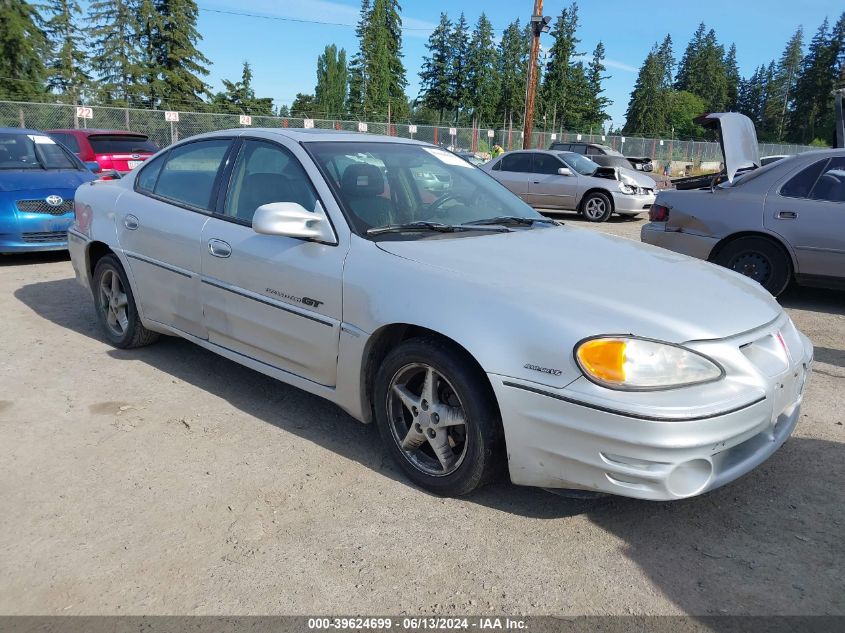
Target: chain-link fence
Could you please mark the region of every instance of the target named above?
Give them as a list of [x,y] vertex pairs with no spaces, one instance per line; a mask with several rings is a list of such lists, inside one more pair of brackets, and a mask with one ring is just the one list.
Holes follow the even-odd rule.
[[[523,131],[514,128],[498,129],[421,125],[404,123],[366,122],[295,117],[255,116],[244,119],[241,115],[199,112],[179,112],[174,115],[164,111],[98,106],[82,109],[72,105],[0,101],[0,127],[22,127],[45,130],[71,128],[89,128],[130,130],[147,134],[154,142],[163,147],[179,139],[205,132],[242,127],[293,128],[309,126],[314,128],[357,131],[416,139],[458,150],[488,152],[493,144],[497,143],[507,150],[521,148]],[[532,147],[547,147],[553,142],[576,143],[602,143],[631,157],[647,157],[657,161],[679,161],[695,164],[721,160],[721,150],[716,142],[573,133],[564,132],[535,131],[532,136]],[[760,143],[760,156],[798,153],[816,148],[801,145]]]

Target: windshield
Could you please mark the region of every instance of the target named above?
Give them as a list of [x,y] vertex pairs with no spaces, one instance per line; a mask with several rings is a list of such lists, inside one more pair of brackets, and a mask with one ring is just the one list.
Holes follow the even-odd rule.
[[582,175],[591,175],[598,169],[599,165],[582,155],[569,152],[559,153],[560,158],[574,171]]
[[80,169],[80,166],[67,151],[53,141],[50,137],[40,134],[12,133],[0,133],[0,169],[4,170],[41,169],[45,170],[62,169]]
[[313,142],[306,145],[330,181],[356,232],[363,235],[367,230],[379,227],[417,222],[433,222],[451,225],[458,225],[496,217],[543,218],[539,214],[483,171],[474,167],[462,158],[439,148],[413,144],[360,142]]
[[98,154],[154,153],[158,151],[158,147],[145,136],[141,135],[90,135],[89,140],[93,151]]

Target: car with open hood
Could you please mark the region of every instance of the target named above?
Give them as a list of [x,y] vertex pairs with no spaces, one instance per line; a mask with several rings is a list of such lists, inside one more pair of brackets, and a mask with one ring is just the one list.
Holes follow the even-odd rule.
[[[152,343],[160,333],[179,336],[231,360],[332,401],[357,420],[376,423],[387,451],[412,482],[440,495],[465,495],[506,470],[515,484],[591,491],[662,500],[690,497],[732,481],[768,459],[788,437],[797,423],[813,348],[770,295],[744,276],[658,248],[546,219],[480,169],[447,151],[419,141],[325,130],[276,128],[227,130],[193,137],[167,148],[119,181],[86,183],[77,191],[77,219],[71,230],[71,260],[78,280],[90,291],[103,336],[116,347],[130,348]],[[414,174],[421,171],[447,174],[449,187],[432,198]]]
[[792,282],[827,287],[845,287],[845,149],[821,150],[786,157],[761,167],[754,124],[744,115],[734,113],[707,114],[702,120],[716,125],[720,131],[725,168],[721,177],[704,188],[660,192],[650,214],[650,222],[642,227],[641,241],[725,266],[753,279],[774,295],[778,295]]
[[576,211],[590,222],[604,222],[613,214],[630,217],[646,212],[654,201],[656,185],[654,180],[645,174],[623,167],[602,167],[579,153],[548,150],[519,150],[506,153],[480,167],[533,207]]
[[14,128],[0,128],[0,253],[58,250],[67,249],[67,230],[74,218],[74,194],[78,186],[96,178],[92,170],[99,170],[98,164],[87,165],[44,133],[37,130]]

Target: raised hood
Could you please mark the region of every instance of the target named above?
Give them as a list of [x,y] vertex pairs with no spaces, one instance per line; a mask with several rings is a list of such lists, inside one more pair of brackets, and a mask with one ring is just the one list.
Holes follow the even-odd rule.
[[732,183],[737,171],[760,166],[759,147],[755,128],[753,122],[746,116],[739,113],[731,112],[727,113],[710,113],[696,118],[695,122],[709,129],[714,129],[718,131],[728,181]]
[[[627,333],[680,343],[685,341],[722,338],[758,327],[775,319],[783,311],[772,297],[756,283],[740,275],[708,263],[645,244],[584,229],[562,226],[553,228],[538,228],[474,237],[379,242],[379,248],[395,255],[431,267],[429,274],[436,274],[438,269],[477,285],[488,296],[493,293],[504,301],[552,315],[553,319],[568,323],[572,332],[582,331],[584,336],[603,333]],[[468,288],[467,300],[472,301]]]

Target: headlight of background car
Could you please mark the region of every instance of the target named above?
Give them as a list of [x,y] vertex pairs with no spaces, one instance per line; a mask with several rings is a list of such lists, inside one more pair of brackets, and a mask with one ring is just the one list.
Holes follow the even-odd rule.
[[581,342],[575,349],[575,360],[587,378],[605,387],[621,390],[658,390],[698,384],[717,380],[725,374],[722,367],[703,355],[677,345],[633,337],[608,337],[591,338]]
[[637,194],[637,187],[620,181],[619,189],[622,193],[627,194]]

